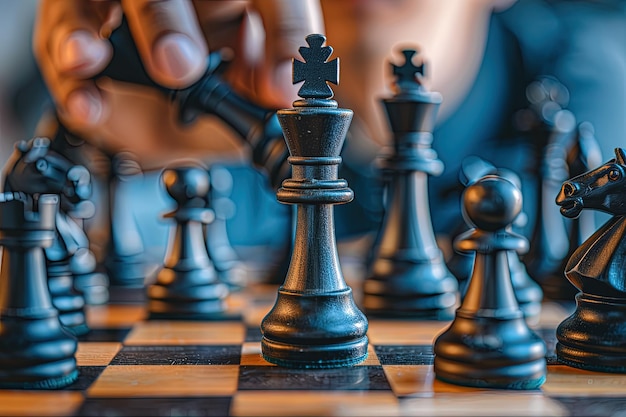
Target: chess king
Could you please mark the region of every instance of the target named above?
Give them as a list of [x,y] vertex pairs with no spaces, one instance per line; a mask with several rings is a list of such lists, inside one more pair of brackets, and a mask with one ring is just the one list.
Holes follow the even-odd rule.
[[580,291],[576,296],[577,310],[558,326],[556,353],[560,361],[574,367],[601,372],[626,372],[626,278],[624,274],[624,259],[626,255],[626,198],[624,194],[626,187],[626,149],[616,148],[615,158],[597,168],[564,182],[556,199],[562,215],[572,218],[578,217],[584,209],[590,208],[615,215],[579,247],[570,257],[565,270],[566,277]]
[[332,53],[332,47],[324,46],[325,36],[313,34],[306,38],[309,47],[300,47],[300,53],[306,61],[293,60],[293,83],[304,82],[298,93],[302,99],[294,102],[292,109],[279,110],[277,114],[290,152],[289,162],[292,166],[292,178],[285,180],[277,193],[278,200],[283,203],[297,205],[296,228],[291,261],[284,283],[279,289],[276,304],[261,323],[263,357],[270,362],[291,368],[328,368],[355,365],[367,357],[367,319],[354,303],[351,288],[346,285],[340,268],[335,236],[333,205],[351,202],[354,194],[344,179],[338,179],[338,167],[341,162],[340,152],[353,114],[351,110],[338,108],[327,82],[338,83],[338,59],[326,62]]

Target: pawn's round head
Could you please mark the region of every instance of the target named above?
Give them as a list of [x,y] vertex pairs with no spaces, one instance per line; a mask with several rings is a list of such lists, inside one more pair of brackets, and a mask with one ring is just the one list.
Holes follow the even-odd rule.
[[463,214],[466,221],[480,230],[489,231],[496,231],[504,228],[511,224],[519,214],[522,208],[522,195],[520,191],[511,181],[495,175],[487,175],[466,188],[463,195],[462,206]]
[[162,174],[162,180],[167,191],[177,203],[182,204],[195,199],[201,200],[205,200],[209,191],[210,185],[209,173],[206,170],[199,167],[187,167],[177,167],[165,169]]

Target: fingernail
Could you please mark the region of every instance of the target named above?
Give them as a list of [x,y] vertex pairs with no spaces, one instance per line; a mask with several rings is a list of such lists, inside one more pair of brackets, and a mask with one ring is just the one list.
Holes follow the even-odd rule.
[[68,115],[77,122],[83,124],[96,124],[100,121],[103,112],[101,100],[90,92],[83,90],[77,90],[69,94],[66,104]]
[[71,33],[61,45],[59,52],[59,60],[61,65],[64,70],[70,70],[79,68],[85,66],[92,65],[100,61],[106,55],[106,49],[105,45],[86,31],[81,30]]
[[154,47],[155,64],[166,76],[178,79],[187,77],[203,68],[204,64],[204,57],[201,51],[198,47],[191,39],[184,35],[180,34],[167,34],[157,41]]

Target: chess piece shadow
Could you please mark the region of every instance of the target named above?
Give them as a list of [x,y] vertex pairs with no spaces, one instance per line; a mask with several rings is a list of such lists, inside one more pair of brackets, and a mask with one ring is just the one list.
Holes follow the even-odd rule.
[[615,158],[595,169],[564,182],[556,200],[562,215],[571,218],[578,216],[584,209],[594,209],[615,215],[577,248],[568,260],[565,271],[566,278],[580,291],[576,296],[576,310],[558,326],[556,351],[558,360],[570,366],[594,371],[626,373],[626,281],[623,271],[623,261],[626,254],[626,208],[624,193],[626,181],[626,149],[616,148]]
[[204,235],[204,227],[212,222],[215,216],[214,211],[208,207],[208,197],[210,186],[209,174],[205,169],[198,167],[174,167],[164,170],[161,177],[167,191],[177,204],[177,208],[163,217],[176,221],[168,245],[164,265],[157,273],[156,282],[148,287],[148,308],[151,319],[209,320],[223,318],[226,307],[225,300],[229,293],[228,285],[218,281],[218,274],[208,252]]
[[451,325],[434,342],[434,370],[437,378],[448,383],[477,387],[509,389],[538,389],[546,379],[546,346],[542,339],[528,327],[514,293],[508,259],[512,251],[525,252],[528,248],[528,242],[525,238],[510,231],[510,225],[519,214],[522,206],[521,192],[513,183],[499,176],[487,175],[467,187],[463,194],[462,206],[464,218],[473,228],[456,238],[455,245],[456,250],[476,252],[474,265],[466,295]]
[[0,244],[3,250],[0,271],[0,356],[0,387],[7,389],[59,389],[72,383],[77,379],[78,373],[75,356],[77,341],[61,324],[57,310],[52,303],[47,285],[46,262],[43,249],[51,245],[55,236],[55,217],[58,210],[59,196],[42,194],[35,204],[26,194],[6,192],[0,195]]

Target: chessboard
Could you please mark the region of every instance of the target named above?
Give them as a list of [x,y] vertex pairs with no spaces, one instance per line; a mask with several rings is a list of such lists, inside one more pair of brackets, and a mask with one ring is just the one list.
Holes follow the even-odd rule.
[[533,327],[547,342],[548,379],[540,390],[522,391],[467,388],[440,382],[434,376],[432,341],[449,323],[444,321],[419,321],[408,319],[369,319],[369,355],[366,361],[354,367],[319,370],[288,369],[268,363],[261,356],[260,322],[275,302],[277,286],[265,284],[254,284],[229,296],[226,320],[206,321],[148,321],[144,301],[126,291],[122,298],[113,293],[110,304],[88,307],[87,316],[91,331],[79,339],[77,358],[80,375],[77,381],[64,389],[46,391],[0,390],[0,416],[300,416],[323,415],[354,416],[549,416],[572,416],[617,415],[626,408],[626,375],[588,372],[559,364],[555,355],[555,328],[574,306],[545,302],[539,320]]

